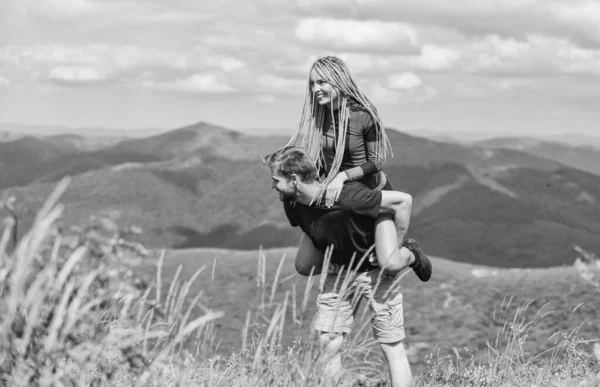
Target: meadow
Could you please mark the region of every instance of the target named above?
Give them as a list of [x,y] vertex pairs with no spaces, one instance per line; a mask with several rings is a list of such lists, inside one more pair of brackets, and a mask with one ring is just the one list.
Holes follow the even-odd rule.
[[[11,246],[10,223],[0,239],[0,384],[12,386],[319,386],[321,374],[317,347],[309,327],[320,277],[302,278],[293,273],[293,248],[238,252],[227,250],[189,250],[149,251],[124,237],[141,230],[122,228],[109,219],[98,218],[81,225],[60,223],[64,209],[59,200],[69,182],[61,182],[38,213],[32,227],[16,246]],[[417,386],[600,386],[600,347],[594,342],[600,335],[598,257],[581,249],[572,253],[580,257],[574,266],[543,269],[506,269],[465,264],[434,257],[434,276],[429,283],[420,283],[410,271],[402,275],[399,283],[403,292],[408,348]],[[386,371],[364,316],[357,324],[344,351],[346,370],[343,386],[386,386]]]

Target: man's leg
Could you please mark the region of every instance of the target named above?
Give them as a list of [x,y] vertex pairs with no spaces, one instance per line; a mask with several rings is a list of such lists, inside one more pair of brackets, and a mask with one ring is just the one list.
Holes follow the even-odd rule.
[[342,361],[341,350],[345,335],[342,333],[335,333],[323,332],[319,332],[320,351],[319,360],[323,366],[323,381],[325,386],[337,386],[341,380],[342,372]]
[[403,295],[393,288],[396,276],[388,273],[381,275],[380,270],[375,270],[358,278],[363,283],[372,313],[372,321],[374,336],[380,344],[389,366],[392,387],[410,387],[412,377],[406,351],[403,344],[405,337],[403,309]]
[[412,376],[409,363],[403,341],[393,343],[380,343],[381,347],[389,366],[391,386],[394,387],[410,387]]
[[313,275],[317,275],[321,274],[322,266],[324,259],[324,254],[315,248],[314,245],[310,239],[306,234],[302,233],[295,261],[295,267],[298,274],[305,276],[309,276],[312,269]]
[[327,386],[336,386],[342,375],[342,364],[341,349],[346,334],[350,333],[354,320],[355,306],[351,302],[354,294],[352,284],[349,289],[341,289],[343,283],[347,274],[339,274],[333,273],[325,279],[322,292],[317,298],[317,313],[313,321],[313,328],[319,333],[320,351],[319,361],[324,365],[323,376]]

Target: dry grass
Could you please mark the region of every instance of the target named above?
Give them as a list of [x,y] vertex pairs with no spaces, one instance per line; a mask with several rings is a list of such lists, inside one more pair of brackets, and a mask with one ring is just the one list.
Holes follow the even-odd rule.
[[[186,281],[180,281],[181,268],[170,281],[168,291],[164,292],[162,273],[164,259],[159,259],[155,280],[149,284],[135,276],[135,266],[147,252],[142,246],[127,242],[123,237],[137,230],[122,230],[111,219],[99,219],[84,228],[60,227],[58,222],[65,208],[58,201],[70,182],[66,180],[59,184],[38,214],[32,228],[14,249],[10,249],[11,235],[9,226],[0,238],[0,384],[11,386],[320,386],[319,350],[313,337],[303,342],[297,339],[292,346],[283,346],[284,326],[291,324],[297,332],[310,329],[302,323],[313,282],[324,282],[325,275],[310,278],[305,289],[293,287],[282,295],[277,289],[291,277],[281,278],[285,255],[281,259],[273,279],[266,278],[265,256],[262,251],[258,254],[255,303],[248,305],[244,327],[239,334],[240,349],[224,357],[214,355],[218,342],[213,323],[225,315],[202,303],[203,293],[191,294],[192,285],[202,271],[214,271],[214,267],[201,267]],[[505,319],[495,339],[488,344],[488,355],[485,361],[476,360],[467,352],[456,349],[452,357],[429,356],[426,373],[415,378],[415,386],[600,386],[600,346],[578,336],[576,326],[572,331],[554,335],[552,349],[534,354],[525,350],[530,328],[545,317],[543,308],[529,321],[523,317],[530,305],[526,303]],[[344,349],[347,369],[343,384],[347,386],[385,386],[386,373],[377,355],[377,344],[367,335],[368,323],[355,329]],[[600,265],[596,256],[579,249],[581,258],[576,264],[582,276],[590,285],[590,291],[600,291],[597,269]],[[506,299],[499,312],[508,310],[512,300]],[[339,287],[347,290],[348,283],[340,280]],[[303,301],[298,303],[296,294],[304,294]]]

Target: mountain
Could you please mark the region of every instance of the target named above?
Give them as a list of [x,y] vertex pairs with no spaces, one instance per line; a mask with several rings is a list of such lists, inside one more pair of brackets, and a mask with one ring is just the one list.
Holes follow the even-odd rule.
[[140,139],[128,139],[108,148],[114,151],[156,155],[162,158],[189,157],[193,155],[200,155],[205,158],[220,157],[239,160],[244,159],[255,159],[261,155],[284,145],[288,138],[283,137],[264,137],[245,135],[238,132],[204,122],[201,122],[157,135]]
[[62,142],[56,139],[50,141],[32,136],[25,136],[12,141],[0,142],[0,189],[17,186],[24,186],[37,182],[54,182],[67,175],[73,175],[114,165],[131,162],[146,162],[162,160],[153,154],[142,154],[131,152],[120,152],[108,149],[103,149],[92,151],[81,150],[67,142]]
[[45,142],[35,137],[30,136],[26,136],[10,141],[4,142],[0,142],[0,188],[22,185],[28,184],[36,178],[38,173],[43,173],[44,167],[49,162],[66,153],[65,151],[56,145]]
[[97,127],[80,127],[53,125],[37,124],[29,124],[6,122],[0,122],[0,133],[4,132],[22,136],[32,136],[41,137],[59,135],[80,135],[86,137],[144,137],[156,134],[165,131],[165,129],[159,128],[148,128],[128,129]]
[[20,134],[8,131],[0,131],[0,142],[8,142],[17,140],[25,136],[25,135]]
[[105,148],[120,142],[126,139],[126,137],[118,136],[87,137],[75,134],[60,134],[41,137],[45,141],[51,143],[66,150],[79,151],[91,151]]
[[[269,172],[259,159],[259,155],[275,150],[288,142],[286,137],[255,137],[202,122],[158,135],[139,139],[129,139],[97,151],[63,153],[45,165],[56,163],[54,169],[26,186],[5,189],[1,194],[15,194],[25,225],[61,176],[68,174],[74,177],[65,198],[67,220],[74,223],[98,214],[119,214],[120,223],[140,225],[145,232],[141,239],[150,247],[170,247],[177,248],[210,247],[246,249],[293,246],[298,243],[299,231],[289,226],[277,196],[271,188]],[[577,244],[591,251],[600,251],[597,231],[600,227],[600,177],[562,164],[554,160],[511,149],[495,149],[432,141],[389,129],[388,133],[395,155],[387,160],[385,168],[389,180],[396,189],[411,193],[415,199],[409,235],[417,238],[428,253],[458,261],[506,267],[542,267],[572,264],[572,246]]]
[[476,145],[491,149],[500,149],[498,148],[518,150],[542,157],[550,158],[568,166],[590,172],[600,176],[600,147],[590,146],[575,146],[557,142],[543,141],[535,138],[517,137],[501,137],[478,142],[477,141]]
[[456,143],[467,145],[471,145],[490,140],[503,139],[501,138],[529,140],[558,143],[564,145],[574,147],[591,147],[600,149],[600,133],[594,135],[590,134],[562,133],[520,133],[508,136],[504,132],[474,131],[452,131],[424,129],[410,131],[415,135],[437,141]]

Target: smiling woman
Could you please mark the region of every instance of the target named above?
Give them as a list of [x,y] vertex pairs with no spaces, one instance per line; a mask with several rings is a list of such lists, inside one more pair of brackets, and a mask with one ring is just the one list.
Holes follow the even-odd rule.
[[[334,56],[326,56],[315,61],[310,70],[307,90],[299,129],[290,140],[288,145],[296,142],[301,133],[306,130],[302,143],[316,162],[319,173],[323,178],[324,187],[327,187],[325,198],[326,204],[332,205],[345,181],[360,181],[373,188],[382,188],[387,183],[382,170],[387,153],[391,148],[382,121],[376,108],[360,89],[354,76],[343,60]],[[322,199],[318,197],[317,204]],[[345,150],[340,152],[335,149]]]
[[[325,206],[332,207],[337,201],[346,182],[358,181],[375,190],[394,190],[382,170],[388,150],[392,151],[382,121],[376,108],[361,91],[355,78],[345,62],[334,56],[326,56],[319,59],[311,66],[305,102],[299,128],[287,145],[292,145],[297,141],[301,133],[306,130],[302,142],[311,158],[316,164],[318,175],[322,183],[313,201],[318,207],[324,201]],[[384,264],[401,252],[404,238],[409,222],[402,219],[402,226],[396,229],[395,214],[381,213],[375,221],[375,251],[378,262]],[[319,267],[323,259],[322,252],[317,251],[309,239],[302,235],[296,258],[296,270],[303,275],[309,275],[313,267]]]

